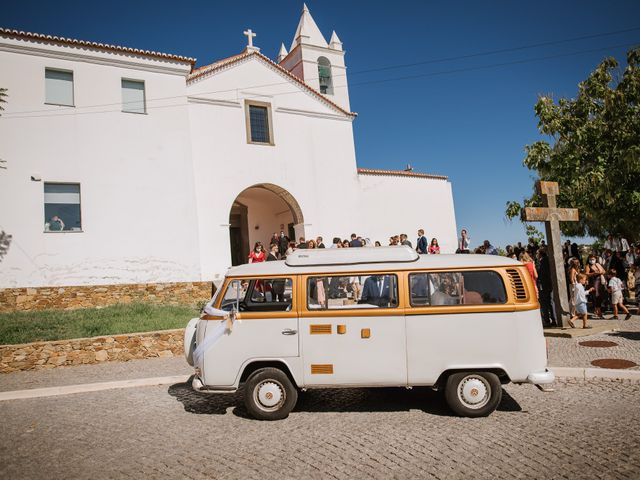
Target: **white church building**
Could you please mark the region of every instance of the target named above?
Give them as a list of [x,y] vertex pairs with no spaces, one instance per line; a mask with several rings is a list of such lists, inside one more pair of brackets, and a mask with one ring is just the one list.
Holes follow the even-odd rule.
[[247,29],[248,46],[240,53],[198,68],[193,58],[0,28],[0,86],[8,91],[0,121],[0,229],[12,235],[11,246],[0,262],[0,289],[178,282],[216,282],[230,266],[244,261],[257,240],[268,246],[272,233],[282,229],[294,239],[323,237],[328,247],[333,237],[347,238],[353,232],[386,245],[390,236],[406,232],[415,246],[416,231],[423,227],[428,238],[437,237],[444,253],[456,249],[456,226],[451,185],[447,177],[413,172],[358,168],[352,126],[357,117],[350,104],[345,52],[336,32],[326,40],[305,5],[288,51],[283,44],[275,61],[267,57],[255,45],[254,33]]

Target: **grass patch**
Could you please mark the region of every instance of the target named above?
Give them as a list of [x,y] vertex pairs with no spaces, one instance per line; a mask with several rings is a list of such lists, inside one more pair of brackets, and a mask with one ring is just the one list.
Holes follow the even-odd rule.
[[189,319],[199,315],[197,308],[186,306],[165,306],[137,303],[138,304],[117,305],[101,308],[82,309],[69,311],[57,310],[26,312],[0,313],[0,344],[16,344],[40,341],[57,340],[129,333],[172,329],[185,327]]

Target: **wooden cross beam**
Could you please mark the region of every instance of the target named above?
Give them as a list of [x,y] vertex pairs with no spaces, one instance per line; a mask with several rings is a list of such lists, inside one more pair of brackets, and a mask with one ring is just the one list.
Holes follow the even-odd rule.
[[564,265],[561,242],[560,221],[578,221],[579,213],[577,209],[569,208],[556,208],[556,197],[559,193],[559,187],[557,182],[538,181],[536,187],[539,194],[543,199],[543,207],[526,207],[523,212],[523,221],[544,221],[547,239],[549,265],[551,273],[553,288],[553,297],[556,315],[556,322],[563,327],[568,327],[569,311],[569,304],[566,286]]

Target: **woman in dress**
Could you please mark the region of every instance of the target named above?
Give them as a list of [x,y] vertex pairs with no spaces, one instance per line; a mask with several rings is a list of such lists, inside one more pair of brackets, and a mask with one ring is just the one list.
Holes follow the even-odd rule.
[[250,263],[255,263],[264,262],[266,259],[266,255],[263,249],[261,242],[256,242],[253,249],[250,253],[248,257]]
[[313,249],[317,248],[316,243],[313,239],[310,239],[307,243],[307,248],[309,249]]
[[538,294],[537,284],[538,274],[534,262],[529,253],[525,251],[525,252],[521,253],[520,257],[520,261],[525,264],[530,275],[533,280],[536,291],[536,297]]
[[440,254],[440,248],[437,239],[433,237],[431,243],[428,248],[428,253],[431,254]]
[[606,281],[602,281],[604,280],[605,269],[598,261],[595,255],[591,254],[588,258],[587,264],[585,267],[585,272],[589,281],[589,287],[594,289],[592,290],[595,318],[596,319],[603,319],[602,310],[602,304],[605,299],[607,294],[606,289]]
[[572,317],[575,316],[576,311],[575,308],[576,303],[575,300],[575,293],[577,281],[577,276],[580,272],[580,261],[576,258],[572,257],[569,262],[568,277],[569,287],[570,313]]

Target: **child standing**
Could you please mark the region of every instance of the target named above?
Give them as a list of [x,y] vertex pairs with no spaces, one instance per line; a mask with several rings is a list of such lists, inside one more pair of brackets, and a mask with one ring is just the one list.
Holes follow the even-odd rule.
[[619,308],[626,313],[625,320],[631,319],[631,315],[623,303],[623,295],[622,291],[624,287],[622,280],[616,276],[617,272],[616,269],[609,269],[609,278],[608,289],[611,294],[611,302],[613,310],[613,315],[612,319],[618,319],[618,308]]
[[572,320],[581,319],[583,323],[582,329],[591,328],[591,327],[587,325],[587,303],[586,294],[594,289],[593,287],[586,291],[584,287],[587,283],[588,276],[582,273],[577,275],[577,281],[574,285],[574,298],[573,302],[575,307],[575,313],[572,318],[568,322],[572,328],[576,328]]

